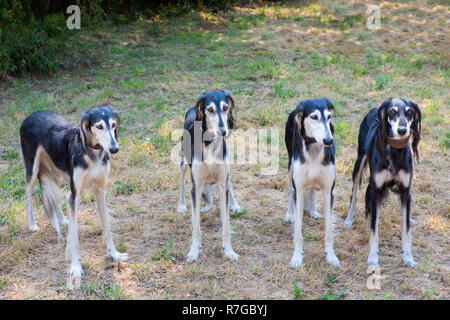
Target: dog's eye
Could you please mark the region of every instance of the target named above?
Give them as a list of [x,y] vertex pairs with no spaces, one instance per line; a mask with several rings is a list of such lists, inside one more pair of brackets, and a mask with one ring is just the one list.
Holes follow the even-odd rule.
[[311,119],[316,120],[318,120],[318,116],[317,115],[313,115],[312,114]]
[[116,124],[114,122],[112,125],[112,128],[115,128],[116,126]]
[[208,107],[207,110],[207,111],[211,113],[215,110],[211,107]]
[[102,130],[103,129],[103,125],[100,124],[96,126],[97,129]]
[[331,115],[330,113],[327,117],[328,121],[329,120],[331,119]]
[[223,111],[227,111],[228,110],[228,106],[223,106]]

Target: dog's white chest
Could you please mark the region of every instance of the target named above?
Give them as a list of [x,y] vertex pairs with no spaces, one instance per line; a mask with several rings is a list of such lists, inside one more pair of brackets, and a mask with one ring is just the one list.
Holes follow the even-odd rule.
[[294,178],[302,184],[303,188],[308,189],[315,189],[320,190],[329,185],[334,181],[335,174],[334,165],[330,164],[326,165],[322,165],[323,156],[322,153],[317,153],[317,154],[305,156],[305,162],[301,163],[297,160],[293,162],[294,168]]
[[385,169],[375,174],[374,177],[375,184],[377,188],[381,188],[384,184],[388,183],[394,180],[397,184],[401,184],[405,187],[408,187],[410,185],[411,175],[405,171],[406,170],[400,169],[394,176],[389,170]]

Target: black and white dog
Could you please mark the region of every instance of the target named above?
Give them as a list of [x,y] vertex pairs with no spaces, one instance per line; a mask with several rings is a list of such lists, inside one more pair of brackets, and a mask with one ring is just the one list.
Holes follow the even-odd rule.
[[289,158],[288,172],[289,190],[289,201],[285,221],[294,221],[294,253],[290,263],[294,269],[302,264],[303,256],[303,240],[302,231],[303,209],[307,210],[312,217],[317,219],[320,215],[316,211],[315,201],[316,199],[315,192],[320,189],[323,193],[325,224],[325,250],[327,261],[334,266],[339,266],[340,263],[334,252],[333,243],[333,191],[335,183],[335,144],[333,139],[334,129],[332,121],[332,112],[335,108],[328,99],[324,98],[301,100],[295,110],[290,113],[286,124],[285,141]]
[[25,119],[20,129],[20,138],[26,173],[26,207],[29,219],[29,226],[32,231],[37,229],[32,210],[32,192],[37,178],[40,184],[42,205],[53,226],[58,234],[58,242],[62,237],[59,224],[68,224],[60,209],[61,199],[59,192],[59,185],[65,177],[70,183],[70,191],[67,195],[69,206],[69,223],[66,254],[71,254],[71,264],[70,277],[78,281],[82,274],[78,235],[78,207],[83,189],[89,189],[95,194],[100,214],[108,256],[116,260],[124,261],[128,258],[127,254],[118,252],[114,245],[107,212],[106,201],[106,188],[110,169],[109,154],[118,152],[117,131],[120,121],[118,113],[108,106],[87,110],[81,115],[80,127],[74,125],[61,116],[50,110],[40,111],[34,113]]
[[364,118],[360,126],[358,142],[358,155],[353,172],[353,187],[348,214],[344,222],[346,226],[351,227],[353,222],[354,210],[358,188],[362,181],[362,173],[368,164],[370,171],[369,184],[366,191],[365,203],[366,209],[366,217],[370,219],[371,232],[370,237],[370,250],[367,262],[370,267],[378,265],[379,256],[378,247],[379,241],[378,232],[379,210],[381,202],[390,189],[398,194],[401,205],[402,219],[402,242],[403,262],[405,266],[414,267],[415,263],[411,251],[411,220],[410,216],[411,202],[410,188],[413,174],[413,166],[412,155],[409,142],[411,136],[413,137],[412,149],[418,162],[419,156],[417,148],[420,140],[421,124],[421,112],[416,103],[403,98],[391,98],[383,102],[380,107],[372,109]]
[[[240,211],[241,209],[235,199],[232,190],[229,165],[227,161],[227,150],[225,138],[229,135],[235,124],[233,115],[234,101],[230,93],[224,90],[209,92],[203,92],[199,97],[196,104],[187,111],[184,124],[184,133],[182,139],[182,159],[180,165],[179,197],[178,212],[183,213],[187,211],[184,193],[184,179],[188,164],[190,166],[192,185],[191,195],[192,211],[192,224],[193,228],[191,248],[187,257],[187,262],[197,261],[201,246],[200,213],[208,211],[212,208],[212,197],[211,186],[217,183],[219,191],[220,213],[222,224],[222,249],[226,257],[236,261],[239,257],[233,250],[231,244],[231,233],[229,223],[229,214],[228,210],[229,202],[233,211]],[[200,209],[200,198],[202,194],[206,203],[206,207]]]

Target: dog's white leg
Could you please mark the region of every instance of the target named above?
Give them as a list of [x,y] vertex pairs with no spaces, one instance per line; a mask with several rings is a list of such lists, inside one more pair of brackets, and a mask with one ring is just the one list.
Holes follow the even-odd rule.
[[369,243],[369,255],[367,261],[368,266],[376,266],[378,265],[379,257],[379,240],[378,231],[379,213],[378,204],[376,210],[376,211],[377,212],[372,214],[376,214],[375,224],[375,228],[371,228],[370,238]]
[[238,256],[232,248],[231,241],[231,234],[229,222],[228,201],[229,192],[226,181],[225,183],[219,183],[218,186],[219,188],[220,214],[222,222],[222,249],[226,257],[232,260],[237,260]]
[[292,184],[292,166],[288,173],[288,208],[286,212],[284,220],[287,222],[293,222],[294,220],[294,210],[295,212],[294,205],[294,190]]
[[367,157],[366,155],[359,155],[357,160],[355,164],[353,176],[353,183],[352,192],[349,209],[347,215],[346,219],[344,221],[344,225],[350,228],[351,228],[353,223],[354,217],[354,210],[357,199],[357,194],[361,180],[361,176],[366,165]]
[[305,202],[305,207],[309,214],[312,218],[317,219],[321,217],[321,215],[317,212],[316,207],[316,194],[315,190],[312,189],[305,192],[304,200]]
[[211,184],[210,186],[209,184],[204,186],[204,190],[202,194],[203,197],[205,201],[205,207],[201,208],[200,211],[201,212],[207,212],[211,210],[213,206],[213,198],[211,190]]
[[411,268],[415,267],[416,263],[413,258],[411,250],[411,221],[408,222],[408,219],[410,219],[410,204],[411,200],[409,192],[403,195],[403,199],[401,201],[402,223],[402,245],[403,265]]
[[231,179],[230,174],[227,180],[227,187],[229,195],[229,202],[228,204],[232,212],[238,212],[242,211],[242,209],[239,205],[234,196],[233,190],[232,187]]
[[69,203],[69,220],[66,252],[66,256],[70,255],[71,260],[71,264],[69,278],[67,283],[68,289],[78,289],[80,286],[81,277],[83,274],[83,270],[81,264],[81,260],[79,250],[78,225],[78,207],[80,199],[80,194],[76,190],[77,194],[75,196],[71,196]]
[[193,177],[192,181],[193,185],[191,192],[192,216],[192,225],[193,229],[192,234],[192,241],[190,250],[187,256],[187,262],[189,263],[193,262],[197,260],[200,252],[201,246],[201,240],[200,217],[200,198],[202,194],[203,188],[203,184],[201,184]]
[[36,180],[37,176],[37,174],[34,170],[39,170],[39,168],[33,168],[33,173],[26,183],[26,209],[28,217],[29,223],[29,227],[30,231],[37,231],[38,229],[37,225],[34,219],[32,201],[32,194]]
[[295,195],[295,207],[294,230],[294,251],[293,256],[291,260],[290,265],[295,268],[299,267],[302,263],[303,257],[303,238],[302,234],[303,212],[303,208],[304,204],[303,203],[304,199],[303,190],[298,182],[298,180],[301,178],[294,173]]
[[333,242],[334,238],[333,231],[333,224],[334,220],[332,206],[332,191],[330,187],[329,189],[323,191],[324,208],[325,224],[325,248],[326,258],[329,263],[335,266],[340,267],[340,261],[336,256],[334,252]]
[[106,245],[107,251],[107,256],[112,258],[115,261],[128,261],[128,253],[121,253],[117,251],[113,241],[112,236],[109,219],[109,216],[107,212],[106,189],[100,189],[95,191],[95,195],[100,215],[103,231],[103,238]]
[[184,182],[185,174],[187,169],[187,165],[184,160],[184,158],[182,158],[182,160],[180,164],[180,172],[179,191],[179,197],[178,210],[177,208],[178,213],[182,214],[186,212],[187,208],[185,200],[185,193]]
[[353,223],[354,217],[354,207],[356,202],[357,196],[358,184],[354,182],[353,185],[352,192],[349,209],[347,215],[346,219],[344,221],[344,225],[348,227],[349,228],[351,228]]

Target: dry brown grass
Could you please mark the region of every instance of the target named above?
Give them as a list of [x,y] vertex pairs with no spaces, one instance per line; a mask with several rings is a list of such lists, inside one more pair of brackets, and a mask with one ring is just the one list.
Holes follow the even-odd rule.
[[[437,66],[444,61],[448,64],[448,21],[448,7],[423,1],[418,4],[377,1],[390,27],[370,33],[365,27],[365,8],[359,0],[340,5],[333,1],[320,1],[309,8],[291,3],[283,7],[267,8],[263,21],[235,34],[241,41],[227,49],[227,57],[236,61],[266,56],[268,48],[276,51],[276,61],[283,63],[285,68],[273,77],[241,81],[217,80],[206,70],[193,74],[171,69],[159,78],[153,74],[155,66],[148,67],[142,76],[147,76],[144,89],[129,88],[121,91],[114,79],[125,79],[129,69],[111,66],[111,71],[121,71],[107,76],[105,81],[115,83],[114,91],[105,98],[90,90],[72,90],[78,84],[59,84],[51,91],[52,81],[30,81],[31,89],[52,95],[45,107],[58,109],[75,122],[81,108],[109,102],[121,111],[126,129],[120,137],[121,151],[113,157],[108,194],[116,245],[132,256],[128,263],[114,263],[106,259],[98,215],[92,197],[86,196],[80,207],[81,255],[85,274],[81,291],[70,291],[64,286],[68,270],[64,254],[64,245],[58,246],[56,234],[41,210],[35,210],[40,232],[31,234],[28,230],[23,201],[8,193],[2,193],[0,209],[14,211],[16,232],[0,243],[0,299],[107,299],[118,298],[153,299],[292,299],[294,283],[300,288],[304,299],[320,299],[330,288],[345,299],[448,299],[450,266],[449,243],[449,176],[448,149],[440,145],[438,135],[448,131],[448,71],[444,72]],[[377,105],[390,96],[405,96],[419,103],[426,115],[423,125],[423,139],[420,145],[421,163],[416,166],[412,189],[413,254],[418,265],[414,270],[403,267],[401,261],[401,216],[397,198],[392,194],[383,205],[380,223],[380,242],[381,290],[366,289],[366,263],[369,233],[364,216],[364,184],[358,202],[353,230],[341,226],[335,241],[336,254],[343,264],[339,270],[329,266],[324,257],[324,222],[304,215],[305,258],[302,267],[296,271],[288,266],[293,250],[291,224],[283,221],[287,203],[286,168],[273,176],[261,176],[257,165],[232,165],[233,186],[238,202],[247,210],[244,215],[231,219],[233,248],[241,256],[237,262],[229,262],[221,254],[221,228],[217,199],[213,211],[201,215],[202,249],[198,262],[186,265],[185,257],[189,249],[191,232],[190,214],[177,215],[178,167],[170,162],[167,151],[161,151],[162,146],[148,137],[158,133],[167,140],[172,130],[181,127],[182,112],[146,121],[144,111],[135,107],[142,101],[157,115],[155,97],[164,97],[172,109],[190,105],[206,82],[212,86],[226,87],[234,93],[238,108],[237,119],[239,128],[272,127],[283,128],[286,114],[300,98],[329,95],[338,106],[340,119],[349,125],[349,134],[342,135],[336,162],[335,214],[341,219],[345,217],[351,191],[351,173],[356,154],[356,141],[358,126],[371,101]],[[392,75],[396,79],[382,90],[374,90],[375,72],[370,70],[354,79],[350,70],[332,63],[318,70],[307,71],[303,65],[306,50],[316,51],[360,61],[370,48],[408,60],[413,56],[427,54],[432,56],[419,71],[412,69],[410,75],[404,71],[412,66],[386,63],[375,67],[376,73]],[[261,7],[251,8],[235,8],[234,12],[197,23],[179,22],[178,30],[189,31],[219,32],[218,41],[231,26],[230,15],[238,19],[261,13]],[[109,35],[109,44],[127,40],[126,49],[132,41],[148,41],[153,49],[172,45],[156,40],[170,38],[176,27],[162,22],[155,37],[130,27],[124,34]],[[362,26],[341,30],[335,25],[317,24],[310,17],[316,15],[342,16],[337,6],[347,15],[363,13]],[[8,144],[0,142],[0,153],[18,145],[10,126],[20,124],[27,112],[20,109],[0,119],[1,133]],[[285,80],[285,88],[294,88],[296,95],[282,99],[273,95],[274,84]],[[14,103],[16,89],[7,86],[4,97],[5,105]],[[81,76],[62,74],[62,79],[73,78],[88,82],[96,79],[88,73]],[[7,172],[18,166],[0,157],[0,171]],[[127,194],[118,193],[116,181],[129,184],[133,190]],[[173,61],[193,63],[180,52]],[[9,225],[0,223],[0,235],[8,234]],[[164,247],[169,241],[170,250],[158,260]],[[279,156],[286,157],[283,145]],[[27,97],[17,102],[27,104]],[[189,200],[190,184],[185,194]]]

